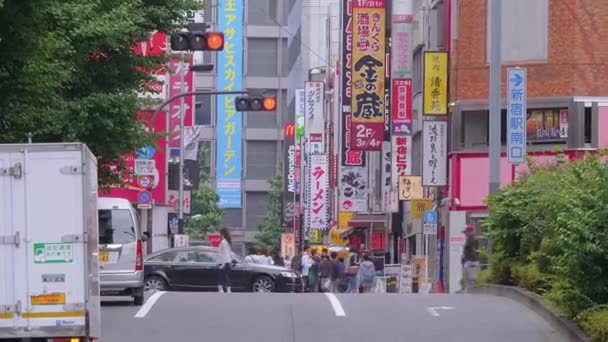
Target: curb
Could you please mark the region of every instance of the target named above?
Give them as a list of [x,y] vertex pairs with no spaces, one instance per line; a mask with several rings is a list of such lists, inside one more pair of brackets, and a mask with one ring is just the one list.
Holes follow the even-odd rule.
[[481,294],[498,296],[508,298],[522,304],[539,315],[544,319],[563,336],[569,341],[576,342],[591,342],[591,338],[588,336],[572,322],[564,318],[559,316],[549,309],[547,305],[539,298],[519,288],[515,287],[499,285],[482,285],[482,286],[467,290],[471,294]]

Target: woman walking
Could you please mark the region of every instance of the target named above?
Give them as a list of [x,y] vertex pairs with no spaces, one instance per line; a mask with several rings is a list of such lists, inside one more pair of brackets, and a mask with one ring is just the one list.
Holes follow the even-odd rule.
[[226,292],[231,294],[231,287],[230,276],[232,265],[231,237],[229,232],[225,227],[219,230],[222,239],[219,246],[219,259],[221,272],[219,272],[218,291],[221,293]]
[[370,293],[375,285],[376,279],[376,271],[375,266],[369,255],[364,254],[363,259],[359,266],[358,272],[358,276],[357,276],[359,284],[361,288],[361,293]]

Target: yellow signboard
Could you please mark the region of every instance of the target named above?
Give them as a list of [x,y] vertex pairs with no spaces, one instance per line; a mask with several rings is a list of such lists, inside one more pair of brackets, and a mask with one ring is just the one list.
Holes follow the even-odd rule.
[[351,212],[340,211],[338,215],[338,228],[348,228],[349,226],[349,221],[353,218],[354,214],[355,213]]
[[448,111],[448,56],[447,52],[438,52],[430,51],[424,53],[424,115],[447,115]]
[[385,1],[353,1],[353,24],[352,53],[353,57],[352,68],[352,121],[360,123],[383,123],[385,110],[384,96],[385,88],[385,33],[386,28]]
[[348,242],[348,240],[342,238],[342,233],[346,231],[346,229],[344,229],[334,228],[330,230],[330,240],[333,245],[338,246],[345,246]]
[[308,234],[308,242],[311,244],[318,244],[322,243],[322,235],[320,230],[316,229],[309,229]]
[[404,201],[409,201],[415,199],[423,199],[424,197],[422,182],[422,177],[418,176],[399,176],[399,200]]
[[424,215],[425,212],[431,210],[432,208],[432,204],[431,200],[427,199],[413,199],[411,202],[411,218],[414,219],[422,219]]
[[46,294],[34,296],[31,296],[31,305],[62,305],[66,304],[65,293],[49,293],[51,294]]

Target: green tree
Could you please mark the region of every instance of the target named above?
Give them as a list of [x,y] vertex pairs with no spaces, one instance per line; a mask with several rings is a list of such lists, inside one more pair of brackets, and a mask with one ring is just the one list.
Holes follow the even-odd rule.
[[283,199],[283,179],[280,166],[277,175],[272,178],[268,181],[271,188],[268,198],[266,215],[261,223],[258,227],[258,231],[255,237],[255,244],[260,247],[272,249],[280,248],[281,240],[281,235],[284,231],[282,223],[283,221],[282,213]]
[[192,197],[191,212],[192,216],[186,223],[186,231],[191,240],[200,241],[206,239],[208,233],[217,231],[224,220],[224,211],[216,206],[219,198],[215,191],[209,185],[209,176],[207,168],[209,157],[209,149],[202,149],[199,156],[200,170],[200,185],[198,190],[193,193]]
[[[137,110],[143,106],[136,92],[146,92],[145,81],[152,79],[142,68],[164,65],[166,58],[136,56],[133,47],[154,30],[170,32],[184,24],[186,11],[201,8],[197,0],[107,0],[101,1],[75,0],[5,0],[0,3],[0,143],[23,142],[31,131],[34,141],[44,142],[80,141],[86,143],[98,157],[100,184],[105,185],[118,180],[118,175],[125,167],[122,156],[155,140],[137,119]],[[118,166],[118,171],[111,171],[110,165]]]

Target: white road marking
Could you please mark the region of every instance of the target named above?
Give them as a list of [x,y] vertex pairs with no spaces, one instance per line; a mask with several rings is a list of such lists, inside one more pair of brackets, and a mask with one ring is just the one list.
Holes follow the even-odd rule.
[[426,309],[429,314],[434,317],[439,317],[440,315],[438,312],[438,310],[452,310],[455,308],[453,307],[442,306],[440,307],[427,307],[427,309]]
[[325,293],[326,296],[330,302],[331,305],[334,311],[336,316],[340,316],[341,317],[346,316],[345,312],[340,302],[336,296],[332,293]]
[[144,304],[136,314],[134,317],[137,318],[142,318],[146,316],[153,306],[158,300],[161,296],[165,294],[167,292],[161,291],[157,291],[159,292],[154,293]]

